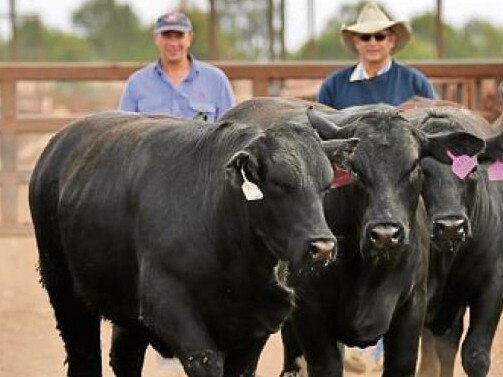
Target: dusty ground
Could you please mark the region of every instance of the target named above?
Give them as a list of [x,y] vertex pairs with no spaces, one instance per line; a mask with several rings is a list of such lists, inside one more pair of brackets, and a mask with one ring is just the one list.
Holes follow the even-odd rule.
[[[52,312],[45,292],[38,283],[38,275],[36,271],[37,259],[34,238],[2,238],[0,242],[0,377],[23,377],[27,376],[44,377],[61,377],[66,375],[66,369],[63,364],[64,359],[63,346],[56,330]],[[262,377],[279,377],[282,355],[279,336],[275,335],[269,341],[260,361],[258,375]],[[159,359],[153,351],[149,348],[144,375],[151,377],[182,377],[183,373],[179,365],[173,362],[168,363]],[[503,325],[501,325],[493,346],[493,365],[489,377],[503,377]],[[102,339],[104,360],[104,377],[113,377],[108,364],[108,354],[110,328],[108,324],[104,324],[104,330]],[[346,377],[366,376],[371,377],[379,377],[379,372],[373,371],[375,365],[369,358],[366,372],[362,374],[347,373]],[[458,364],[456,377],[464,376]]]

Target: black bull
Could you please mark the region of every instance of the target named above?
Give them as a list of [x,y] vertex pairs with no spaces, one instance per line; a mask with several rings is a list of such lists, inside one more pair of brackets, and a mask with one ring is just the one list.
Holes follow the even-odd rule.
[[329,187],[333,174],[329,159],[340,158],[338,150],[351,151],[356,142],[336,140],[322,142],[312,128],[290,124],[265,130],[233,123],[212,124],[127,113],[112,112],[93,115],[75,122],[58,133],[43,152],[34,170],[30,184],[29,199],[39,252],[42,282],[47,290],[66,349],[69,376],[101,376],[100,317],[108,318],[114,323],[111,356],[111,364],[117,376],[140,376],[145,350],[149,344],[166,357],[178,356],[189,377],[250,376],[254,373],[260,352],[270,333],[276,332],[292,308],[292,291],[285,286],[275,271],[279,260],[286,260],[296,269],[315,268],[330,261],[335,240],[325,221],[321,199]]
[[[426,208],[432,224],[432,244],[428,283],[428,308],[422,342],[422,354],[419,375],[425,377],[452,377],[454,373],[454,363],[463,331],[463,319],[465,311],[469,308],[470,318],[466,336],[461,349],[462,366],[469,377],[486,377],[489,371],[491,360],[491,346],[503,306],[503,183],[489,181],[488,174],[492,161],[484,161],[493,150],[496,137],[488,141],[487,153],[480,156],[482,163],[465,178],[461,179],[454,175],[449,166],[430,159],[423,160],[422,165],[425,178],[423,192]],[[414,122],[419,129],[431,134],[449,131],[459,131],[470,132],[484,139],[494,131],[486,121],[467,110],[443,107],[406,111],[403,115]]]
[[[315,275],[301,271],[291,273],[290,280],[297,292],[297,306],[282,332],[285,350],[284,375],[296,375],[298,368],[294,359],[301,354],[305,355],[310,377],[342,376],[342,363],[338,340],[350,346],[367,346],[373,344],[383,335],[385,347],[384,376],[413,376],[415,371],[419,338],[426,306],[426,283],[429,237],[425,211],[420,198],[422,183],[421,161],[428,156],[447,164],[446,148],[458,153],[477,153],[483,145],[483,141],[465,132],[450,132],[431,136],[417,130],[391,107],[384,105],[370,105],[339,111],[323,109],[321,117],[312,112],[311,117],[322,138],[331,138],[334,134],[360,138],[360,144],[348,163],[353,176],[351,183],[333,190],[325,198],[325,211],[328,222],[339,240],[339,252],[337,261]],[[297,100],[278,99],[246,101],[223,116],[228,120],[240,120],[266,127],[265,119],[278,122],[290,119],[307,122],[305,111],[307,104]]]

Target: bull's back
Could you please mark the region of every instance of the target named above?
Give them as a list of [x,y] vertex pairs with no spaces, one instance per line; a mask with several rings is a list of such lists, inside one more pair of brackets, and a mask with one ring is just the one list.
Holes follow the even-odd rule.
[[267,128],[273,124],[286,121],[289,122],[308,123],[308,120],[306,112],[309,107],[313,107],[317,111],[329,117],[337,114],[337,111],[329,107],[319,103],[292,98],[262,97],[258,97],[243,102],[228,110],[220,120],[226,121],[241,122],[247,124],[254,125],[263,128]]

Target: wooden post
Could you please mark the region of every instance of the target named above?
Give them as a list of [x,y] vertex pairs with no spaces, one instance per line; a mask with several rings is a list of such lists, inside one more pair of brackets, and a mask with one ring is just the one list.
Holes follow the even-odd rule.
[[437,58],[441,59],[442,58],[444,57],[444,53],[443,32],[442,9],[442,0],[437,0],[436,21],[436,42]]
[[2,188],[0,197],[2,210],[2,223],[8,226],[14,226],[17,222],[18,198],[18,185],[16,159],[17,159],[17,139],[15,127],[16,113],[16,81],[4,81],[0,83],[0,92],[3,103],[3,108],[1,116],[1,130],[0,143],[1,151],[0,156],[2,168],[0,174],[0,180]]
[[17,23],[16,4],[16,0],[9,0],[9,17],[11,28],[11,37],[9,46],[10,58],[12,61],[16,61],[18,57],[17,44]]
[[215,60],[219,59],[219,50],[217,33],[219,24],[218,15],[216,7],[215,0],[209,0],[210,8],[209,30],[210,48],[210,59]]

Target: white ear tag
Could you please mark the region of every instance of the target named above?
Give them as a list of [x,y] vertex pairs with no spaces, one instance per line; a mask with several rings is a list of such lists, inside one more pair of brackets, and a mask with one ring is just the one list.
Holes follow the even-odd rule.
[[259,200],[263,198],[263,194],[259,187],[254,183],[248,180],[247,179],[244,173],[244,171],[242,167],[241,170],[241,174],[243,178],[243,183],[241,187],[244,195],[245,195],[246,200],[250,201]]

